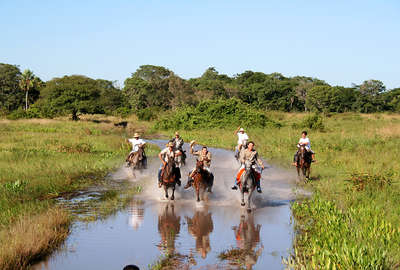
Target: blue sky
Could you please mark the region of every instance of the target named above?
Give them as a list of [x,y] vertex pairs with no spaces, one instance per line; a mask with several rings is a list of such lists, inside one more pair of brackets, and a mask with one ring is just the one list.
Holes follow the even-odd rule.
[[320,78],[333,85],[349,86],[353,83],[360,83],[367,79],[379,79],[389,88],[400,87],[400,0],[331,1],[297,0],[276,1],[258,0],[245,1],[225,0],[158,0],[70,1],[56,0],[0,0],[0,62],[20,65],[21,69],[29,68],[44,80],[71,74],[81,74],[94,78],[117,80],[121,86],[124,80],[142,64],[164,65],[184,78],[199,77],[207,67],[214,66],[221,73],[232,75],[248,70],[259,71],[267,73],[279,72],[286,76],[302,75]]

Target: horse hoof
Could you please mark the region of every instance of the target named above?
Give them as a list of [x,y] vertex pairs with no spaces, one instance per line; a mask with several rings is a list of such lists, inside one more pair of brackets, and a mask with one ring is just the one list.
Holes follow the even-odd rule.
[[245,206],[245,203],[241,203],[241,206]]
[[171,200],[174,200],[174,196],[173,197],[172,195]]
[[200,202],[200,199],[197,199],[197,202]]
[[167,198],[170,196],[166,195],[164,196]]
[[247,212],[250,213],[251,213],[251,209],[247,209]]

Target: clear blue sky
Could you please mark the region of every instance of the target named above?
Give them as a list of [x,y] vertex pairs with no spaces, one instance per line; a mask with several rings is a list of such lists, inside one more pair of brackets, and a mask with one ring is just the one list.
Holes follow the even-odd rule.
[[0,0],[0,62],[20,65],[21,69],[29,68],[44,80],[71,74],[81,74],[94,78],[117,80],[121,86],[124,80],[142,64],[164,65],[184,78],[199,77],[208,66],[215,66],[220,73],[231,75],[248,70],[259,71],[267,73],[279,72],[287,76],[303,75],[325,79],[329,84],[349,86],[367,79],[380,79],[389,88],[400,87],[400,1],[396,0],[336,0],[332,1],[296,0],[253,0],[249,1],[221,0],[140,0],[81,0],[37,0]]

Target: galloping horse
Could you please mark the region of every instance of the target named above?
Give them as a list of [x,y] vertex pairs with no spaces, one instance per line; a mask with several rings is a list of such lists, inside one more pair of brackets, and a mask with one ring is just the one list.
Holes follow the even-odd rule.
[[252,195],[256,186],[256,182],[255,173],[251,163],[246,161],[245,164],[245,170],[241,176],[240,183],[240,188],[242,200],[241,202],[241,206],[245,206],[246,205],[244,199],[244,193],[248,193],[247,200],[247,211],[251,213],[251,206],[250,204]]
[[131,167],[132,171],[132,172],[136,169],[140,170],[142,169],[146,169],[147,165],[147,158],[144,151],[144,147],[142,146],[140,146],[138,150],[138,151],[135,152],[130,154],[129,155],[126,160],[128,162],[128,166]]
[[309,178],[311,167],[311,155],[306,149],[304,145],[301,145],[298,152],[297,165],[297,171],[299,178],[303,179],[302,180],[306,179],[310,179]]
[[175,184],[176,186],[178,176],[177,175],[177,169],[175,166],[174,158],[173,157],[169,157],[167,164],[162,168],[161,175],[162,184],[164,187],[165,193],[165,197],[167,198],[169,197],[168,192],[168,188],[172,188],[172,193],[171,200],[174,200]]
[[196,191],[197,200],[199,203],[200,199],[200,191],[202,188],[202,194],[206,188],[212,189],[211,188],[213,184],[213,177],[211,173],[204,169],[204,165],[202,161],[197,160],[196,165],[195,174],[193,177],[194,181],[193,186],[194,187]]

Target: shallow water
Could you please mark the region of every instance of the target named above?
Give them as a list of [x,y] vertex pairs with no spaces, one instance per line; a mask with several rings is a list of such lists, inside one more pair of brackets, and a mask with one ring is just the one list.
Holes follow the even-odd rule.
[[[121,269],[128,264],[136,264],[142,269],[146,269],[163,255],[174,252],[189,256],[195,264],[190,265],[190,269],[239,269],[239,266],[230,264],[230,260],[222,261],[217,256],[226,249],[237,248],[248,251],[241,269],[283,269],[282,257],[287,257],[292,247],[293,231],[291,220],[290,202],[295,198],[294,186],[295,174],[272,166],[263,171],[262,194],[254,193],[252,211],[249,215],[240,204],[240,192],[230,190],[235,173],[240,165],[234,160],[232,151],[210,148],[213,158],[212,170],[215,176],[213,193],[205,197],[206,201],[195,203],[193,190],[185,190],[181,187],[177,189],[175,201],[165,200],[163,191],[156,186],[156,173],[160,163],[155,159],[150,160],[148,170],[133,177],[130,171],[122,167],[111,176],[115,180],[127,180],[137,182],[144,187],[143,193],[132,200],[129,207],[102,221],[98,221],[87,224],[78,222],[73,225],[71,234],[67,239],[64,247],[33,267],[34,270],[45,269],[67,270],[72,269]],[[186,176],[193,165],[193,159],[188,152],[188,164],[182,168],[183,184],[186,183]],[[152,141],[162,146],[164,141]]]

